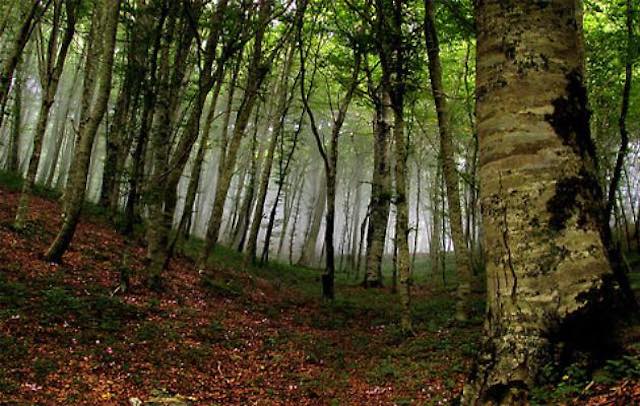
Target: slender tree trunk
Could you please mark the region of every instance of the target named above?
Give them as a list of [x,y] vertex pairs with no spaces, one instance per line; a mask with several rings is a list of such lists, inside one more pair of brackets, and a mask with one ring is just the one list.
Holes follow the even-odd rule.
[[261,227],[269,184],[275,151],[281,134],[288,109],[289,93],[289,78],[294,52],[294,47],[291,47],[285,56],[285,61],[276,92],[277,104],[272,123],[269,127],[273,128],[267,152],[262,169],[256,200],[256,205],[252,222],[247,242],[246,253],[247,260],[254,262],[256,258],[258,235]]
[[626,0],[626,17],[627,39],[627,51],[625,67],[625,79],[623,89],[622,98],[621,113],[619,119],[620,145],[612,175],[608,191],[608,195],[605,212],[606,220],[609,220],[615,203],[625,158],[628,152],[629,136],[626,123],[628,113],[633,74],[633,48],[634,44],[633,25],[633,13],[632,0]]
[[67,92],[63,97],[62,105],[57,108],[56,115],[56,122],[53,135],[54,139],[54,148],[51,154],[50,162],[48,166],[47,175],[45,183],[48,187],[52,187],[56,169],[60,160],[61,151],[67,135],[67,129],[72,103],[79,87],[82,63],[78,62],[74,72],[73,79],[69,87]]
[[200,184],[200,179],[203,167],[204,160],[206,153],[209,149],[209,140],[212,124],[216,116],[216,111],[217,101],[221,90],[222,80],[218,80],[213,94],[203,130],[201,140],[192,167],[184,205],[183,212],[178,223],[175,236],[170,246],[170,251],[172,251],[181,236],[189,233],[194,207]]
[[[289,173],[289,168],[296,150],[302,127],[302,120],[304,116],[304,111],[294,133],[291,148],[285,158],[284,143],[284,135],[280,139],[280,149],[279,153],[280,157],[278,165],[279,175],[277,182],[278,187],[275,195],[270,213],[265,236],[261,261],[263,264],[268,262],[272,236],[276,218],[277,210],[284,188],[287,177]],[[283,123],[286,116],[286,112],[292,100],[288,99],[286,107],[281,117]],[[283,228],[282,232],[286,233],[287,220],[283,220]],[[284,215],[287,215],[285,206]],[[291,52],[293,55],[293,47]]]
[[304,178],[304,168],[302,173],[298,176],[296,180],[289,184],[286,192],[287,196],[287,203],[285,203],[285,208],[283,218],[283,222],[279,240],[277,253],[278,257],[282,257],[282,252],[292,216],[294,215],[294,206],[298,207],[302,190]]
[[[97,55],[93,52],[89,51],[87,56],[86,73],[84,78],[83,111],[80,123],[77,145],[75,150],[70,179],[65,192],[64,211],[64,222],[54,241],[45,254],[46,260],[54,262],[60,262],[72,239],[79,219],[84,201],[88,170],[93,142],[97,131],[106,109],[111,87],[113,57],[120,4],[119,0],[106,0],[96,3],[92,20],[91,37],[91,42],[96,49],[102,51]],[[103,42],[100,47],[95,46],[97,42]]]
[[458,293],[455,318],[460,321],[468,319],[468,303],[471,286],[472,275],[468,252],[463,231],[458,177],[455,160],[454,145],[450,129],[449,116],[446,98],[442,82],[442,71],[437,33],[435,22],[433,0],[425,0],[425,33],[429,62],[429,70],[433,95],[437,111],[440,136],[440,144],[444,178],[446,185],[450,224],[455,254],[458,279]]
[[272,0],[267,0],[261,4],[258,19],[259,27],[256,31],[253,48],[253,52],[249,67],[246,90],[238,113],[228,149],[224,155],[224,162],[221,162],[212,211],[207,227],[205,242],[198,258],[198,269],[204,269],[208,259],[218,239],[224,207],[236,162],[238,151],[258,95],[258,92],[269,69],[267,63],[263,58],[263,41],[267,27],[266,23],[271,14]]
[[391,185],[389,155],[390,128],[388,115],[390,102],[389,94],[385,92],[376,105],[374,152],[374,158],[370,207],[370,213],[368,228],[365,277],[364,282],[364,287],[383,287],[382,264],[390,210],[391,194]]
[[436,173],[432,185],[431,205],[432,219],[432,230],[430,244],[430,265],[432,277],[441,274],[441,257],[443,253],[441,249],[441,226],[442,222],[440,205],[441,195],[440,191],[441,179],[441,165],[438,163],[436,167]]
[[257,175],[260,171],[262,160],[262,147],[258,145],[257,136],[260,105],[259,104],[255,116],[254,128],[251,149],[251,156],[256,158],[251,159],[251,164],[249,180],[245,191],[238,218],[234,232],[233,243],[234,248],[241,253],[244,249],[245,243],[255,196],[255,188],[257,180]]
[[348,266],[352,271],[356,269],[356,259],[359,255],[358,249],[359,237],[358,231],[360,223],[360,218],[362,194],[362,185],[361,181],[362,169],[362,165],[357,165],[356,169],[355,180],[356,183],[355,188],[355,193],[353,209],[353,213],[351,221],[351,237],[349,257],[349,262]]
[[415,217],[414,238],[413,251],[411,262],[411,269],[414,270],[415,268],[416,259],[418,248],[418,240],[420,229],[420,216],[421,194],[422,187],[421,182],[421,169],[416,161],[416,177],[417,181],[416,188],[416,203],[414,215]]
[[[347,245],[347,241],[349,226],[351,218],[351,205],[350,207],[351,199],[351,187],[349,187],[345,198],[343,206],[344,220],[342,224],[342,235],[340,241],[340,259],[338,269],[341,273],[344,269],[343,266],[344,262],[345,250],[345,246]],[[347,247],[347,252],[351,251]]]
[[14,73],[22,55],[25,47],[35,27],[39,22],[52,0],[33,0],[33,1],[20,25],[18,32],[7,57],[0,66],[0,127],[2,127],[5,109]]
[[327,191],[326,186],[326,181],[323,179],[319,179],[320,183],[317,197],[315,200],[316,204],[311,210],[312,215],[309,219],[308,228],[301,251],[301,255],[297,263],[300,266],[311,266],[316,258],[316,254],[317,238],[319,234],[322,223],[323,216],[326,208]]
[[[299,190],[295,208],[292,229],[289,241],[288,254],[289,264],[293,264],[293,249],[296,235],[297,235],[299,217],[302,198],[304,190],[304,185],[303,180],[299,188]],[[303,176],[306,171],[306,167],[303,171]]]
[[610,336],[613,311],[608,307],[614,276],[607,254],[607,242],[602,191],[597,180],[595,147],[590,136],[586,89],[583,83],[584,50],[582,36],[582,3],[575,0],[561,0],[547,3],[486,0],[477,3],[478,57],[477,62],[477,111],[480,146],[480,173],[484,239],[487,255],[487,315],[481,352],[464,391],[462,404],[528,405],[528,393],[536,383],[545,366],[557,364],[555,359],[570,359],[572,351],[588,342],[589,347],[601,351],[605,336]]
[[23,90],[24,80],[24,62],[18,66],[13,92],[14,94],[12,117],[11,137],[7,163],[7,170],[14,173],[18,173],[20,167],[19,162],[19,154],[20,140],[22,132],[22,109]]
[[14,226],[19,229],[24,227],[28,212],[29,198],[35,183],[40,161],[44,137],[46,132],[50,110],[53,105],[58,86],[65,64],[69,47],[75,33],[76,15],[76,8],[79,2],[67,2],[66,13],[66,29],[58,51],[58,40],[62,15],[62,1],[55,0],[54,4],[52,25],[46,55],[40,70],[40,79],[42,86],[43,94],[33,139],[32,153],[28,160],[28,170],[23,185],[15,219]]

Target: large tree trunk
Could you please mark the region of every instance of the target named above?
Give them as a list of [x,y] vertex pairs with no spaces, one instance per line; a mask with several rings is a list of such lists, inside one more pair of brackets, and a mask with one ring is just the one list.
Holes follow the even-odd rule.
[[69,181],[64,196],[64,222],[54,241],[45,254],[46,260],[54,262],[60,262],[72,239],[79,219],[84,201],[87,177],[93,143],[97,131],[106,109],[111,87],[113,58],[119,11],[121,2],[117,0],[104,0],[96,3],[91,27],[90,40],[95,51],[88,51],[85,72],[83,98],[82,96],[83,109]]
[[442,81],[442,73],[437,32],[435,22],[433,0],[425,0],[425,33],[429,63],[429,69],[432,91],[436,107],[440,136],[440,147],[444,178],[446,186],[451,231],[455,254],[458,283],[456,312],[455,316],[457,320],[462,321],[468,319],[468,303],[471,285],[472,274],[467,246],[463,233],[459,186],[459,180],[455,160],[454,145],[450,128],[448,108]]
[[554,355],[563,359],[587,340],[602,352],[598,339],[611,333],[605,322],[612,319],[606,300],[613,280],[612,268],[607,258],[602,192],[597,180],[595,148],[590,136],[587,94],[583,81],[582,1],[560,0],[552,2],[506,2],[498,0],[485,0],[477,3],[478,52],[477,67],[477,108],[480,160],[481,199],[487,260],[487,281],[488,297],[484,344],[470,380],[464,389],[463,404],[527,404],[528,391],[536,384],[544,366],[554,363]]

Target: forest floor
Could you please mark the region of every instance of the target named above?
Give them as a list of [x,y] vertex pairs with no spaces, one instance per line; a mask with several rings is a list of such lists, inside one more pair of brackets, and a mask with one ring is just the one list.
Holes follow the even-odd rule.
[[[416,336],[405,338],[396,327],[398,302],[389,290],[366,291],[344,274],[338,275],[338,298],[331,304],[319,300],[319,271],[278,265],[245,268],[237,254],[219,249],[210,264],[214,276],[203,281],[188,254],[193,247],[184,247],[165,275],[166,287],[161,294],[142,287],[144,248],[139,242],[125,241],[95,208],[88,207],[75,239],[61,266],[44,262],[40,256],[61,223],[59,204],[49,195],[32,198],[29,227],[18,233],[10,225],[18,196],[16,183],[3,179],[0,188],[0,405],[121,405],[171,396],[198,405],[432,405],[455,403],[481,335],[482,300],[474,299],[474,318],[467,324],[452,323],[453,294],[430,278],[419,278],[413,297]],[[602,405],[640,405],[640,349],[637,345],[626,354],[609,362],[594,383],[578,369],[568,370],[562,383],[537,394],[541,402]],[[115,292],[123,268],[131,273],[131,288],[125,292]],[[630,343],[640,337],[636,324]]]

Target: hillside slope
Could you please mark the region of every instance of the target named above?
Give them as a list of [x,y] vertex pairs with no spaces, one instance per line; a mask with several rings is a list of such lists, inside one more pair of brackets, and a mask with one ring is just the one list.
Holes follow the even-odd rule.
[[[458,395],[475,350],[480,331],[481,301],[476,301],[476,321],[460,327],[450,323],[454,304],[448,292],[417,285],[414,302],[417,336],[402,338],[395,326],[397,301],[388,291],[364,291],[341,275],[338,300],[330,305],[319,301],[318,271],[280,266],[242,269],[236,254],[221,250],[212,262],[215,278],[202,282],[190,258],[182,256],[173,261],[166,275],[166,290],[161,293],[151,292],[141,285],[139,275],[144,271],[144,247],[124,240],[103,220],[83,221],[62,266],[44,262],[39,258],[61,222],[57,202],[39,197],[33,199],[29,228],[19,233],[10,227],[18,193],[0,185],[0,380],[0,404],[124,405],[134,398],[145,401],[155,397],[174,396],[196,405],[340,405],[447,404]],[[590,386],[582,397],[571,395],[577,404],[603,404],[615,398],[621,405],[640,400],[640,384],[627,378]],[[131,274],[131,289],[125,292],[116,291],[122,269]]]

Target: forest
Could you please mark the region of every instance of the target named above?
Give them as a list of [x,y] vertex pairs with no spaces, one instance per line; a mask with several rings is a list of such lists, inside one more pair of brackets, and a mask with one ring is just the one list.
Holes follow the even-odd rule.
[[1,0],[0,5],[0,405],[640,405],[640,0]]

